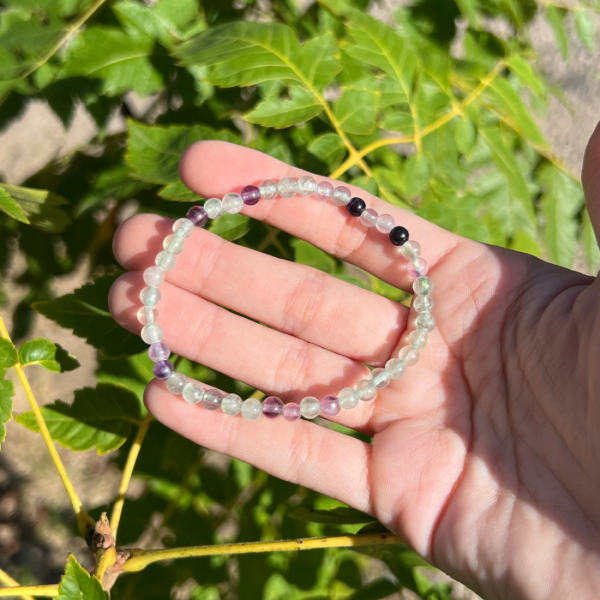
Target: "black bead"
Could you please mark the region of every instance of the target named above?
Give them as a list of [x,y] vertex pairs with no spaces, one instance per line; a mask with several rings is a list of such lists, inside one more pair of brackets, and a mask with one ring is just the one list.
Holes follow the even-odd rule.
[[402,246],[409,238],[409,233],[407,229],[401,226],[395,226],[390,232],[389,236],[390,240],[394,245],[398,246]]
[[363,199],[354,196],[346,206],[346,208],[349,214],[354,217],[359,217],[363,213],[366,208],[366,204]]

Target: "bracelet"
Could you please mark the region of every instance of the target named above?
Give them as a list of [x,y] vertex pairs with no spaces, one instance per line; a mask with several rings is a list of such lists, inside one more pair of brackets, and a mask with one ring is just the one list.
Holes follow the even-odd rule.
[[[241,414],[245,419],[254,420],[262,415],[272,419],[281,415],[287,420],[293,421],[302,417],[313,419],[320,415],[331,418],[344,409],[354,408],[360,401],[372,401],[379,390],[388,386],[391,380],[401,379],[408,367],[416,364],[419,359],[419,351],[427,345],[428,335],[435,327],[435,319],[431,313],[434,303],[431,297],[433,282],[426,275],[428,268],[427,262],[420,257],[421,247],[416,241],[409,241],[409,233],[404,227],[395,225],[394,217],[387,214],[378,215],[375,210],[367,208],[364,200],[351,194],[345,186],[334,187],[329,181],[316,182],[312,176],[303,176],[297,180],[288,176],[277,183],[272,180],[262,181],[259,186],[247,185],[239,193],[228,192],[222,199],[212,198],[206,200],[203,207],[195,206],[188,210],[186,217],[175,221],[172,234],[166,236],[163,242],[163,249],[156,257],[156,265],[146,269],[143,275],[146,286],[139,295],[143,305],[136,316],[142,325],[141,338],[150,345],[149,356],[155,363],[153,373],[157,379],[164,380],[169,391],[174,394],[181,394],[186,402],[193,404],[200,403],[208,410],[220,409],[230,416]],[[260,199],[273,200],[278,196],[290,198],[298,194],[303,197],[314,195],[321,201],[332,200],[337,206],[345,206],[350,216],[360,218],[360,222],[367,228],[374,227],[380,232],[388,235],[391,243],[400,248],[400,252],[407,261],[408,273],[415,278],[413,284],[414,296],[412,305],[417,314],[415,328],[408,337],[408,345],[401,348],[397,357],[389,359],[384,367],[372,370],[369,379],[360,380],[354,387],[345,387],[337,395],[328,395],[320,400],[314,397],[306,397],[299,403],[285,403],[276,396],[267,397],[262,403],[254,397],[243,400],[236,394],[227,394],[215,389],[205,389],[197,382],[189,382],[186,376],[176,372],[170,360],[170,348],[162,341],[163,331],[157,322],[158,314],[156,307],[162,297],[159,287],[165,280],[165,273],[175,266],[177,254],[183,252],[185,239],[191,236],[195,227],[203,228],[210,219],[217,219],[225,213],[238,214],[245,205],[256,205]]]

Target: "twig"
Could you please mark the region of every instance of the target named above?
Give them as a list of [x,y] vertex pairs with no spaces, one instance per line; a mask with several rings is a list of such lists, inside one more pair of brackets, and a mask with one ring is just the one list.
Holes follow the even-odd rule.
[[40,585],[38,586],[24,586],[18,587],[0,588],[0,597],[11,597],[27,595],[34,597],[58,597],[59,595],[58,585]]
[[[4,571],[0,569],[0,582],[10,587],[19,587],[20,585],[19,583]],[[23,600],[31,600],[34,598],[30,595],[22,595]]]
[[117,559],[117,555],[116,551],[114,547],[110,547],[104,551],[97,565],[94,576],[102,585],[103,578],[105,573],[107,569],[115,564]]

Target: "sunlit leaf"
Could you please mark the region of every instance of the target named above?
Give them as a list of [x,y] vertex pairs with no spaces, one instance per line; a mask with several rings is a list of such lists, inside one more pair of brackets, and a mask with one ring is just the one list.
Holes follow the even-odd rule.
[[330,273],[334,270],[336,264],[335,260],[331,256],[319,249],[304,241],[299,239],[296,239],[292,241],[295,252],[295,261],[298,263],[310,266],[325,272]]
[[347,89],[343,93],[341,97],[335,104],[335,115],[339,123],[343,130],[351,134],[364,135],[370,133],[374,130],[378,107],[377,100],[378,96],[375,91],[351,89]]
[[245,120],[267,127],[272,127],[277,129],[289,127],[304,122],[313,118],[323,111],[323,105],[315,98],[314,94],[299,87],[294,87],[290,89],[291,99],[282,99],[277,96],[272,96],[260,103],[251,111],[243,116]]
[[77,368],[81,365],[76,358],[59,345],[46,338],[37,338],[23,343],[19,349],[19,361],[22,366],[40,365],[48,370],[56,373],[70,371]]
[[8,368],[12,367],[17,362],[18,358],[17,352],[13,344],[8,340],[4,338],[0,338],[0,370],[4,371]]
[[583,8],[579,8],[574,11],[574,18],[575,30],[581,42],[589,51],[593,51],[595,47],[595,26],[589,11]]
[[555,5],[548,4],[544,6],[546,18],[548,22],[553,30],[557,44],[564,60],[566,59],[568,54],[568,40],[564,26],[564,19],[568,11]]
[[58,590],[59,594],[56,600],[109,600],[109,594],[103,590],[101,583],[96,579],[78,563],[74,556],[70,555],[66,567],[65,572],[61,579]]

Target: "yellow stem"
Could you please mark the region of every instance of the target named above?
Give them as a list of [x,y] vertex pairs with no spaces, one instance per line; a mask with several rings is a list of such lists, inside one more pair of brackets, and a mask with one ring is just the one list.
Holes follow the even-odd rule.
[[[18,582],[5,572],[0,569],[0,582],[7,586],[12,587],[19,587],[20,585]],[[23,600],[33,600],[33,597],[30,595],[22,595]]]
[[139,427],[138,432],[129,452],[122,476],[117,498],[114,505],[110,521],[111,531],[116,541],[117,533],[122,513],[124,503],[126,495],[133,472],[142,444],[152,420],[152,417],[149,413]]
[[101,584],[105,573],[106,569],[114,565],[117,559],[116,549],[112,547],[105,550],[102,555],[97,565],[94,576]]
[[25,586],[10,588],[0,588],[0,597],[30,596],[45,597],[59,597],[58,585],[40,585],[38,586]]
[[[95,522],[86,511],[73,486],[55,446],[41,412],[25,373],[24,369],[18,361],[14,366],[15,370],[29,402],[37,423],[38,427],[70,500],[77,517],[80,534],[85,538],[89,528],[95,526]],[[10,336],[1,315],[0,316],[0,335],[12,343]]]
[[402,540],[393,534],[364,534],[366,535],[345,536],[325,538],[308,538],[295,540],[241,543],[160,550],[141,551],[127,560],[123,566],[124,572],[134,572],[142,570],[148,565],[158,561],[190,557],[273,552],[316,549],[340,547],[354,547],[384,545],[394,545],[403,544]]

